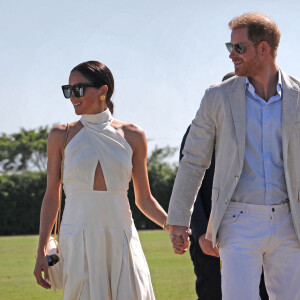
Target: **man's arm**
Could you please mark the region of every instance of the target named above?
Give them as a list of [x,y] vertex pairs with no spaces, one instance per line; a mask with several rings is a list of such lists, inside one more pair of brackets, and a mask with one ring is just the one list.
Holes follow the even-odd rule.
[[[205,234],[208,222],[208,219],[210,211],[211,203],[210,205],[211,197],[211,193],[213,177],[214,169],[214,154],[210,166],[206,172],[203,181],[202,185],[198,193],[194,206],[194,210],[191,219],[191,224],[190,226],[192,230],[192,235],[195,241],[198,241],[200,235]],[[179,155],[179,163],[183,157],[183,150],[185,145],[186,139],[190,129],[191,124],[187,129],[183,137],[180,148]],[[206,202],[206,205],[203,204]]]
[[[194,210],[192,215],[191,222],[192,235],[195,241],[199,241],[198,240],[201,234],[203,234],[206,230],[207,225],[208,221],[208,217],[205,214],[204,208],[199,190],[197,197],[194,207]],[[173,245],[174,252],[178,254],[182,254],[186,252],[184,248],[184,242],[182,237],[172,236],[171,238]],[[185,145],[186,139],[190,129],[191,125],[187,128],[187,129],[183,137],[180,148],[179,155],[179,163],[183,157],[183,149]],[[205,182],[205,178],[204,176],[204,180]]]
[[207,91],[202,100],[200,108],[197,113],[195,118],[192,123],[190,131],[187,138],[183,152],[184,156],[180,163],[173,189],[169,207],[169,214],[167,224],[172,225],[178,225],[170,227],[170,236],[181,236],[184,241],[184,246],[188,245],[188,238],[187,229],[190,224],[191,215],[193,208],[193,204],[200,186],[206,169],[209,167],[214,146],[215,134],[216,129],[215,128],[214,118],[211,109],[211,102],[209,98],[209,91]]
[[[197,196],[194,206],[194,210],[191,219],[191,225],[192,235],[195,242],[198,242],[201,249],[205,254],[219,257],[218,247],[213,248],[212,242],[206,239],[205,236],[208,223],[208,219],[210,214],[211,208],[211,196],[213,181],[215,162],[214,152],[213,154],[210,166],[206,171],[203,180],[202,184]],[[179,160],[181,160],[183,156],[182,152],[185,144],[186,138],[190,130],[190,126],[189,126],[183,138],[180,149],[180,155]],[[177,251],[180,249],[179,246],[183,246],[183,243],[179,243],[179,239],[178,241],[177,247],[173,249]]]

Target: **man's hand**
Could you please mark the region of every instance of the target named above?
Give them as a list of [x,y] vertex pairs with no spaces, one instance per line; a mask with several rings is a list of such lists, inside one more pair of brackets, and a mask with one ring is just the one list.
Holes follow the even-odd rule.
[[203,252],[204,253],[207,255],[218,257],[219,257],[219,251],[217,247],[213,248],[212,241],[205,239],[205,234],[204,234],[200,236],[198,241],[199,243],[199,245]]
[[170,225],[169,226],[169,233],[171,241],[173,245],[174,253],[177,254],[184,254],[189,246],[189,235],[191,234],[190,229],[184,226]]

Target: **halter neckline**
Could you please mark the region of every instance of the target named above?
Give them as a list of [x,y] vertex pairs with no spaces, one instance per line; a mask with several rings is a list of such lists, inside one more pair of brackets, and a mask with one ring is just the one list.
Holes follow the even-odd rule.
[[85,123],[93,125],[91,124],[104,124],[108,122],[111,123],[113,119],[113,117],[109,109],[107,108],[106,110],[100,113],[94,114],[89,114],[91,115],[86,114],[82,115],[81,120]]

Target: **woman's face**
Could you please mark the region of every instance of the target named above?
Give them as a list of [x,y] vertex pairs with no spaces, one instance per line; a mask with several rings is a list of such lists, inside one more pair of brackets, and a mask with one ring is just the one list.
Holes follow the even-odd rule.
[[[89,114],[94,114],[99,113],[103,111],[107,108],[105,101],[101,101],[100,98],[101,95],[106,95],[106,92],[104,86],[99,88],[93,87],[84,87],[84,95],[81,97],[75,97],[74,92],[72,92],[70,99],[74,107],[76,115]],[[69,81],[69,85],[73,86],[82,83],[86,83],[90,84],[89,80],[85,77],[78,71],[75,71],[70,74]]]

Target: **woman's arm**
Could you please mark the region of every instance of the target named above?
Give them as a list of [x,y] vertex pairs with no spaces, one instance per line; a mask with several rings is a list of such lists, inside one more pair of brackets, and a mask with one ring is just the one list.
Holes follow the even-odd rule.
[[[57,214],[59,207],[60,178],[61,170],[60,172],[63,147],[63,143],[65,131],[65,127],[63,124],[52,129],[49,135],[47,145],[48,162],[47,165],[47,188],[43,200],[41,210],[40,218],[39,241],[36,260],[36,264],[34,274],[38,284],[45,288],[52,288],[48,282],[49,280],[48,271],[48,265],[45,252]],[[44,272],[44,277],[43,279],[42,272]]]
[[135,202],[137,206],[142,212],[146,216],[154,222],[167,230],[169,229],[166,225],[167,214],[157,201],[152,195],[150,189],[148,177],[147,166],[147,143],[145,134],[143,130],[134,125],[130,125],[129,129],[130,133],[126,130],[124,130],[125,136],[128,140],[133,150],[133,160],[132,158],[133,165],[132,176],[135,195]]

